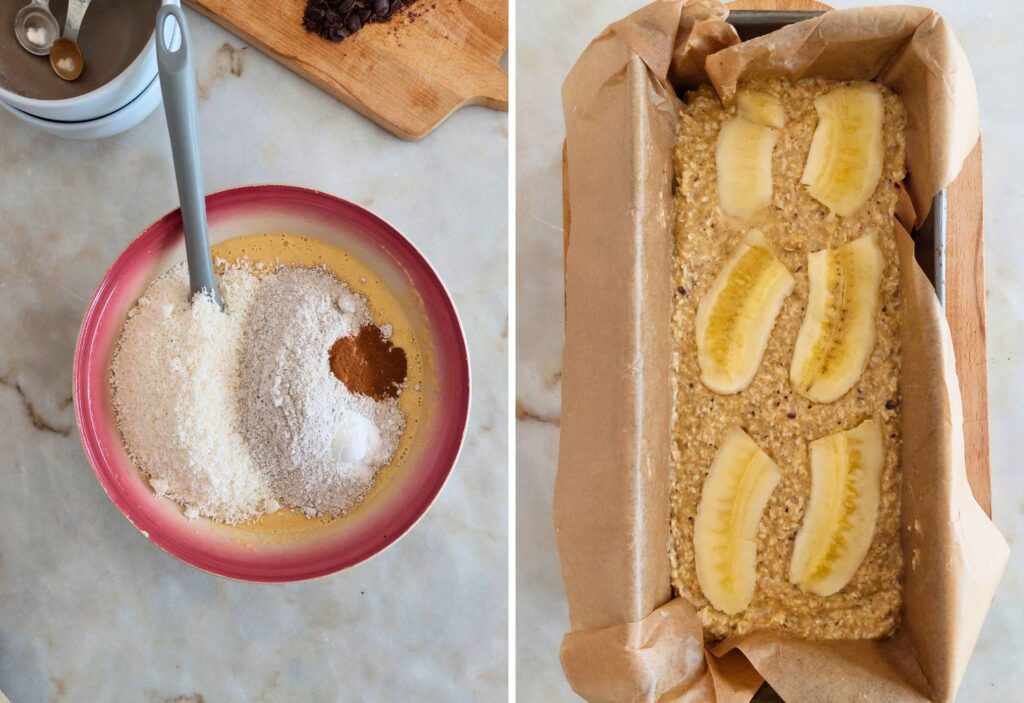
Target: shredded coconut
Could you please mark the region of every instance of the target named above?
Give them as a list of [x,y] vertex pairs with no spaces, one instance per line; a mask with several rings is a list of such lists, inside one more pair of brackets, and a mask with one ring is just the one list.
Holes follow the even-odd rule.
[[188,272],[182,263],[155,280],[129,312],[110,368],[115,413],[126,448],[136,465],[144,471],[157,495],[164,495],[190,508],[190,516],[201,515],[233,523],[257,516],[270,496],[267,480],[256,469],[247,446],[239,432],[237,365],[244,318],[256,292],[258,279],[242,269],[228,270],[219,280],[225,307],[223,315],[209,296],[197,296],[190,306]]
[[242,261],[232,265],[217,264],[225,271],[219,278],[224,307],[223,314],[208,296],[198,296],[190,305],[187,268],[181,263],[154,281],[128,315],[111,366],[110,380],[118,425],[131,458],[149,480],[155,494],[179,502],[190,519],[203,516],[229,523],[246,521],[288,505],[310,515],[345,512],[367,492],[377,471],[393,457],[406,422],[396,399],[377,400],[350,392],[330,371],[328,351],[335,340],[352,335],[372,321],[366,300],[324,269],[280,268],[266,273],[263,266]]

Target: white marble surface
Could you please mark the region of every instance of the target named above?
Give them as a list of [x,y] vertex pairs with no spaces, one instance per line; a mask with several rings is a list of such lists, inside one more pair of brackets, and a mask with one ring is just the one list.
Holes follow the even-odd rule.
[[82,453],[69,404],[73,347],[86,302],[113,257],[146,225],[177,205],[162,109],[131,132],[105,141],[79,143],[50,138],[0,113],[0,588],[0,687],[14,703],[85,701],[212,703],[243,701],[504,701],[507,676],[507,402],[507,115],[480,108],[464,109],[421,143],[403,143],[191,11],[200,93],[199,120],[207,190],[252,183],[286,183],[320,188],[363,204],[389,220],[423,250],[451,289],[467,332],[474,372],[472,417],[464,451],[448,485],[426,518],[393,548],[349,572],[306,583],[272,586],[237,583],[202,573],[164,554],[135,531],[103,493]]
[[[643,4],[642,0],[569,0],[559,3],[519,0],[518,22],[517,129],[517,417],[517,686],[520,700],[548,702],[578,700],[565,683],[557,659],[559,642],[568,622],[551,525],[551,500],[558,442],[560,352],[563,334],[560,152],[564,133],[559,93],[562,79],[585,46],[604,26]],[[1024,282],[1019,273],[1020,223],[1024,218],[1024,191],[1021,187],[1020,165],[1024,160],[1024,143],[1019,132],[1024,116],[1024,98],[1010,74],[1024,62],[1024,45],[1019,40],[1019,28],[1024,22],[1024,5],[1017,0],[991,0],[985,3],[948,0],[922,2],[946,14],[970,59],[978,83],[985,147],[985,205],[992,476],[995,520],[1014,550],[1024,539],[1024,475],[1018,470],[1024,439],[1019,429],[1024,419],[1024,357],[1018,349],[1024,337]],[[1024,554],[1015,550],[957,699],[966,703],[1019,700],[1024,684]],[[832,5],[846,7],[869,4],[859,0],[835,0]]]

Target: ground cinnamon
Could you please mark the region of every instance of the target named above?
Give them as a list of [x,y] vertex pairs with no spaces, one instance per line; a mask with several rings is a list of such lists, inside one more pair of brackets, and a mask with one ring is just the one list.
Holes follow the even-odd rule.
[[372,325],[362,327],[356,336],[337,339],[329,351],[330,366],[333,373],[350,391],[379,400],[396,397],[407,376],[407,361],[405,351],[385,339],[380,329]]

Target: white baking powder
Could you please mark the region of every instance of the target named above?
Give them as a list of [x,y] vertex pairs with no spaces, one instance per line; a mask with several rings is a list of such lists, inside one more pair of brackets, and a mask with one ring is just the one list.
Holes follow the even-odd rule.
[[30,26],[26,28],[26,37],[29,42],[35,46],[41,47],[46,46],[49,42],[49,35],[45,28],[40,26]]

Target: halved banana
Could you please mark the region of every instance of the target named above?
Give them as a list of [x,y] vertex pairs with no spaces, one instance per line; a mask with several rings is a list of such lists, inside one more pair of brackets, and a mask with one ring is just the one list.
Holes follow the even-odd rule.
[[811,496],[803,522],[796,538],[789,576],[790,581],[804,590],[822,596],[834,595],[849,583],[868,552],[874,536],[879,503],[881,473],[884,463],[884,449],[881,427],[870,418],[855,429],[836,433],[813,441],[810,445],[810,458],[812,478]]
[[712,391],[721,394],[737,393],[750,385],[761,362],[771,331],[784,300],[793,290],[795,279],[785,266],[772,253],[760,232],[754,229],[729,258],[707,294],[699,303],[696,318],[696,339],[698,363],[701,370],[701,382]]
[[805,317],[798,334],[790,371],[790,382],[798,393],[814,402],[827,403],[837,400],[855,385],[865,370],[875,343],[876,312],[884,260],[873,234],[869,233],[838,248],[821,250],[808,255],[809,297]]
[[881,177],[884,158],[883,127],[883,97],[877,84],[867,82],[841,86],[815,99],[814,104],[818,119],[801,182],[809,187],[809,194],[839,216],[848,216],[864,204],[872,195]]
[[762,515],[772,492],[780,479],[780,472],[777,466],[741,428],[733,428],[726,435],[713,461],[703,487],[694,525],[694,543],[697,578],[704,594],[715,608],[728,614],[738,614],[747,607],[752,597],[755,583],[757,534]]
[[781,101],[778,97],[769,93],[747,89],[740,89],[737,94],[737,113],[748,120],[756,123],[775,128],[781,128],[785,126],[786,118],[785,111]]
[[738,115],[724,121],[718,136],[716,151],[717,187],[720,206],[725,214],[739,218],[747,218],[765,209],[771,203],[772,189],[772,154],[776,141],[776,134],[773,129]]

